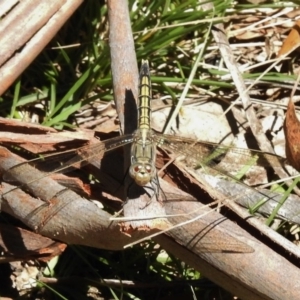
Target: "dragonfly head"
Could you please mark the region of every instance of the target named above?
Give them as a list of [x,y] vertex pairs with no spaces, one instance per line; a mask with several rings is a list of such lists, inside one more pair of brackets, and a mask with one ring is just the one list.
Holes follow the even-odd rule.
[[144,186],[152,180],[155,176],[156,169],[150,164],[146,163],[142,163],[138,162],[140,163],[135,163],[131,165],[129,172],[130,176],[134,179],[135,183],[140,186]]

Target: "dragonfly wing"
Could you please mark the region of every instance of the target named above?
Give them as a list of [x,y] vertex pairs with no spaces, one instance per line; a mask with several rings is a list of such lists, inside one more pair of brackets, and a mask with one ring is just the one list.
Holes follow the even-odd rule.
[[[105,152],[127,144],[131,143],[132,139],[132,135],[127,135],[114,138],[89,146],[78,149],[65,152],[44,157],[27,162],[20,162],[21,159],[13,154],[9,155],[4,155],[5,159],[2,160],[1,167],[1,172],[5,180],[10,181],[18,182],[19,186],[6,191],[2,195],[2,199],[6,197],[15,190],[23,187],[40,199],[46,202],[45,205],[40,206],[32,211],[30,219],[34,220],[33,215],[38,214],[43,214],[41,218],[42,220],[41,224],[32,226],[42,228],[56,214],[70,203],[75,196],[68,197],[70,191],[54,181],[49,182],[47,177],[53,173],[62,172],[67,172],[80,167],[88,163],[93,163],[93,160],[100,160]],[[37,167],[41,167],[44,171],[42,173]],[[9,151],[4,148],[3,151]]]
[[277,155],[271,153],[267,153],[257,150],[238,148],[231,146],[227,146],[209,142],[199,141],[187,138],[170,135],[160,134],[156,134],[156,143],[164,148],[189,157],[195,162],[201,165],[214,165],[216,161],[217,163],[226,156],[227,163],[234,165],[242,166],[248,163],[252,159],[254,164],[258,166],[269,167],[282,167],[286,163],[286,159]]
[[[76,149],[69,150],[62,152],[48,155],[35,159],[8,167],[3,173],[3,180],[10,182],[16,182],[20,183],[20,186],[24,186],[32,191],[30,185],[54,173],[65,173],[81,167],[89,163],[92,163],[97,160],[100,161],[106,151],[109,151],[121,146],[131,143],[132,139],[132,135],[126,135],[106,140],[106,141]],[[36,169],[40,170],[38,173]]]
[[176,229],[172,229],[170,232],[171,236],[184,237],[184,240],[189,241],[187,246],[192,249],[197,249],[198,252],[203,253],[251,253],[255,251],[242,236],[240,231],[238,235],[234,232],[241,230],[237,225],[228,220],[228,219],[212,210],[208,212],[204,209],[203,211],[188,217],[177,217],[171,220],[172,224],[176,224]]
[[[248,149],[237,148],[229,146],[225,146],[213,143],[197,141],[190,139],[168,135],[157,134],[155,138],[156,142],[159,146],[177,154],[183,155],[185,159],[185,164],[194,168],[195,169],[201,168],[205,169],[205,173],[216,174],[222,175],[235,181],[240,183],[240,178],[244,176],[249,170],[255,171],[257,181],[264,177],[262,177],[263,168],[268,167],[282,168],[286,160],[279,156],[269,153]],[[264,182],[260,181],[255,184]]]
[[[217,163],[220,159],[224,157],[226,151],[236,152],[241,156],[245,156],[247,160],[250,158],[255,158],[260,159],[261,158],[261,152],[257,151],[249,151],[246,149],[242,149],[222,146],[212,143],[199,142],[189,139],[167,135],[162,135],[158,134],[156,138],[157,144],[162,147],[177,154],[184,155],[186,164],[184,165],[193,167],[192,171],[194,176],[195,176],[205,185],[209,185],[211,191],[218,188],[218,184],[211,184],[202,176],[210,175],[211,179],[219,175],[220,175],[228,180],[223,180],[223,187],[226,183],[231,184],[226,193],[226,189],[218,190],[225,196],[224,198],[239,202],[251,195],[255,195],[256,199],[256,203],[260,200],[266,200],[273,201],[274,195],[269,191],[260,191],[253,188],[244,183],[221,167]],[[274,158],[275,162],[278,156],[270,154],[263,154],[270,156],[267,158]],[[235,161],[235,164],[240,164],[241,168],[245,159],[241,161]],[[195,170],[195,168],[202,166],[201,170]],[[282,163],[284,159],[280,158]],[[266,156],[262,156],[264,160]]]
[[[115,230],[111,230],[116,226],[109,219],[111,215],[105,211],[99,208],[92,202],[82,198],[70,190],[65,193],[59,195],[51,200],[47,205],[39,199],[31,197],[20,189],[9,192],[12,188],[9,184],[3,183],[2,190],[5,194],[2,206],[3,211],[4,211],[20,220],[30,228],[46,236],[71,244],[79,244],[102,248],[108,247],[112,236],[116,232],[120,233],[116,239],[123,239],[119,227]],[[48,189],[55,188],[56,182],[50,178],[43,178],[48,180]],[[105,238],[107,235],[108,239]]]
[[[204,205],[191,196],[180,190],[179,190],[174,194],[177,188],[162,180],[160,180],[160,185],[167,198],[164,202],[165,214],[170,217],[166,219],[173,225],[168,228],[166,233],[174,236],[175,239],[180,237],[188,243],[187,246],[193,249],[197,247],[199,252],[208,253],[230,252],[231,253],[250,253],[254,251],[252,247],[248,245],[246,239],[242,237],[245,233],[241,233],[241,229],[235,224],[209,207],[212,204]],[[173,201],[175,198],[175,204]]]

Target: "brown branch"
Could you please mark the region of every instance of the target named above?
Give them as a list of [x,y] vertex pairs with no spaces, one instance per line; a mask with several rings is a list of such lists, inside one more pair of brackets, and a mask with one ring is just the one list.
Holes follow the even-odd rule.
[[[175,241],[171,239],[167,240],[165,236],[160,236],[155,239],[162,247],[177,257],[196,269],[201,271],[201,274],[243,299],[298,299],[299,295],[299,291],[294,287],[299,285],[297,280],[290,280],[299,274],[299,269],[292,264],[290,262],[267,247],[251,239],[248,243],[256,249],[254,253],[241,254],[225,253],[197,253],[202,241],[197,244],[193,244],[192,247],[178,239]],[[184,240],[194,240],[195,236],[188,228],[182,232],[182,238],[185,234]],[[178,244],[182,242],[182,245]]]
[[1,46],[0,51],[0,75],[1,79],[0,92],[1,96],[6,90],[30,64],[50,41],[67,20],[83,1],[81,0],[54,0],[52,1],[21,1],[16,4],[7,15],[0,20],[0,42]]
[[128,1],[108,0],[107,3],[108,7],[109,29],[109,40],[112,72],[114,96],[118,115],[120,121],[122,133],[132,133],[136,128],[137,113],[136,110],[136,101],[138,94],[138,69],[134,44],[128,8]]
[[[136,241],[162,229],[169,229],[173,226],[185,221],[189,221],[193,218],[202,215],[200,219],[195,219],[192,223],[172,229],[165,235],[156,236],[155,240],[172,253],[198,269],[206,276],[245,299],[269,299],[267,295],[287,293],[291,299],[296,297],[292,293],[296,290],[291,287],[295,282],[283,282],[282,276],[278,276],[278,270],[284,270],[287,278],[298,278],[299,270],[285,259],[244,231],[238,226],[221,215],[208,209],[201,208],[201,203],[194,201],[184,201],[186,195],[161,181],[162,187],[166,194],[178,194],[178,201],[169,201],[162,203],[152,200],[162,207],[167,215],[180,214],[187,214],[179,217],[154,219],[150,224],[148,230],[138,230],[122,232],[122,223],[111,222],[109,214],[99,208],[93,203],[76,195],[73,191],[60,192],[63,188],[49,178],[42,178],[32,192],[39,192],[39,199],[31,197],[26,193],[18,189],[2,196],[2,207],[4,211],[14,216],[31,228],[37,230],[44,235],[69,243],[86,245],[100,248],[116,250],[122,249],[124,245]],[[15,156],[11,157],[8,151],[4,149],[1,153],[0,162],[3,171],[17,163]],[[280,279],[286,287],[280,287],[281,293],[274,286],[274,282]],[[13,188],[7,184],[2,183],[2,194]],[[45,197],[49,199],[47,204],[40,199]],[[30,168],[27,172],[31,173],[39,172]],[[28,179],[27,173],[23,176]],[[206,211],[210,212],[203,216]]]
[[[157,236],[155,239],[159,244],[174,255],[200,271],[204,276],[209,278],[221,286],[243,299],[285,299],[286,297],[290,299],[298,297],[298,292],[293,287],[298,282],[290,279],[300,273],[299,268],[290,262],[290,253],[286,252],[285,258],[277,253],[269,246],[264,244],[253,236],[254,232],[250,234],[237,225],[216,212],[213,211],[196,221],[172,230],[167,235],[171,236],[169,238],[164,235]],[[207,209],[199,210],[199,203],[195,202],[180,202],[165,206],[167,214],[171,215],[179,213],[186,213],[190,215],[167,219],[174,225],[191,219],[204,213]],[[242,242],[253,249],[252,253],[245,251],[243,254],[243,246],[239,243]],[[260,232],[256,237],[261,238]],[[196,213],[190,214],[192,210]],[[162,189],[166,190],[165,185]]]

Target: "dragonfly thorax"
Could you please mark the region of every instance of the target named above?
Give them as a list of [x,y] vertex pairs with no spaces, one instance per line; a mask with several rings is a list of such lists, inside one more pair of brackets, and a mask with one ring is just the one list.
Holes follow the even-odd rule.
[[136,184],[143,186],[150,182],[154,178],[156,174],[155,162],[156,156],[156,145],[153,134],[152,130],[148,129],[139,129],[135,131],[131,148],[131,166],[129,172],[130,176],[135,180]]

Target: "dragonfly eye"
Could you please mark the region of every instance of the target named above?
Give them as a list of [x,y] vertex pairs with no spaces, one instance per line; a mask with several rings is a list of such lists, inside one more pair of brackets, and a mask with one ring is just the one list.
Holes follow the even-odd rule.
[[152,167],[150,165],[146,165],[145,170],[146,168],[146,170],[149,174],[152,173]]
[[139,165],[138,165],[134,167],[134,171],[137,172],[139,172],[141,170],[141,166]]

